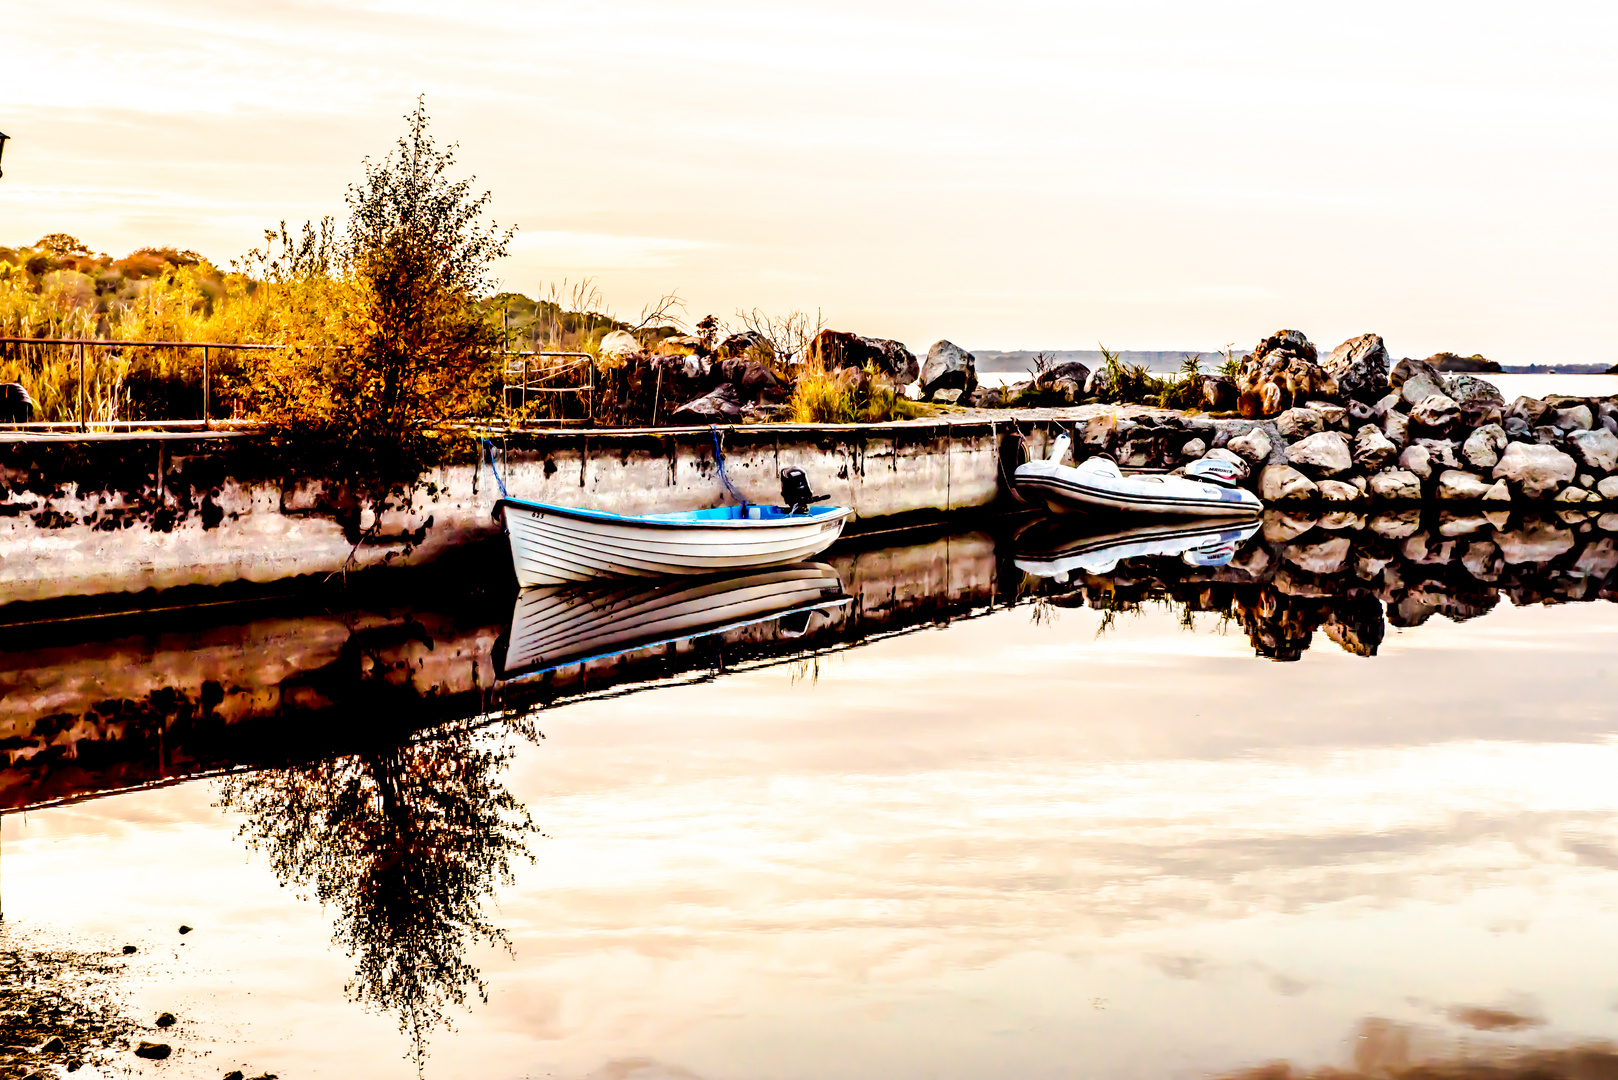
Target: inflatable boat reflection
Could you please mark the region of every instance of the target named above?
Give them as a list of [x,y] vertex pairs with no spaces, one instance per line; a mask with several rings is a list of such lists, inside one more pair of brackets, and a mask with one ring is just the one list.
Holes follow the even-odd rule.
[[826,564],[806,563],[713,577],[627,581],[523,590],[518,596],[500,672],[502,679],[536,675],[562,667],[780,619],[784,635],[802,634],[814,613],[850,604],[837,571]]
[[1259,521],[1211,521],[1155,522],[1104,532],[1086,530],[1073,520],[1041,520],[1019,531],[1014,540],[1014,566],[1028,574],[1063,581],[1075,570],[1101,575],[1112,572],[1120,561],[1149,556],[1180,556],[1189,566],[1220,567],[1231,562],[1239,546],[1255,534],[1262,525]]

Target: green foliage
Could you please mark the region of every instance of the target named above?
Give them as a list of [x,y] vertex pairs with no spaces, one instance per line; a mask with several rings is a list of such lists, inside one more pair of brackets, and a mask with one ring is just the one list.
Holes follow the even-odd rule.
[[898,394],[874,366],[868,365],[864,370],[806,371],[799,374],[791,401],[793,419],[800,423],[830,423],[837,424],[876,423],[927,416],[931,410]]
[[1152,375],[1144,365],[1124,363],[1119,360],[1117,353],[1101,345],[1103,360],[1096,383],[1100,390],[1099,398],[1104,402],[1158,405],[1171,387],[1171,383]]
[[1157,380],[1161,385],[1157,403],[1160,407],[1187,410],[1198,408],[1201,402],[1201,385],[1202,371],[1200,354],[1185,354],[1179,370],[1172,379]]

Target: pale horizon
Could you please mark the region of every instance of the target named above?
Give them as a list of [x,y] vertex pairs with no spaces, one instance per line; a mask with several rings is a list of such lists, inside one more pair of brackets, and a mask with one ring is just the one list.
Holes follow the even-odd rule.
[[1383,333],[1394,356],[1476,352],[1509,365],[1618,361],[1610,252],[1618,235],[1612,200],[1614,73],[1605,55],[1618,15],[1593,3],[1536,10],[1530,19],[1507,7],[1371,4],[1339,17],[1272,3],[1218,9],[1182,3],[1119,10],[1100,5],[728,2],[490,3],[447,10],[423,3],[279,3],[244,9],[162,0],[132,10],[17,6],[9,14],[0,244],[19,245],[60,230],[111,253],[174,244],[228,265],[276,223],[336,214],[364,156],[386,154],[417,94],[425,94],[438,140],[459,144],[460,168],[493,193],[493,218],[519,228],[501,287],[536,296],[553,284],[593,276],[619,316],[677,289],[690,322],[708,313],[820,311],[827,325],[922,348],[943,337],[975,349],[1250,349],[1264,333],[1291,326],[1325,349],[1361,332]]

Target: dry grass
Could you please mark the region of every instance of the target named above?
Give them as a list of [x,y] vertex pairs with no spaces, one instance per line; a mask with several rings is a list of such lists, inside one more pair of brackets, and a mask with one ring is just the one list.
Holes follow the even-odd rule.
[[792,419],[800,423],[827,423],[840,424],[875,423],[916,418],[928,415],[933,411],[926,406],[903,397],[873,368],[869,367],[862,372],[846,369],[830,372],[815,370],[800,371],[791,401]]

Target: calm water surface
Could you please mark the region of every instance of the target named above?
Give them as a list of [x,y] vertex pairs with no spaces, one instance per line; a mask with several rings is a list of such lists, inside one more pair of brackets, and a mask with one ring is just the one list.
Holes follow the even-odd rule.
[[[10,946],[106,950],[136,944],[117,986],[130,1016],[175,1012],[174,1057],[159,1065],[121,1055],[102,1075],[345,1077],[761,1078],[1203,1077],[1283,1058],[1305,1068],[1509,1044],[1564,1045],[1618,1037],[1618,605],[1618,540],[1593,523],[1271,522],[1204,567],[1175,553],[1135,559],[1036,529],[947,537],[830,559],[856,601],[844,624],[785,641],[742,629],[711,649],[669,645],[543,677],[537,698],[503,697],[495,680],[510,629],[468,617],[302,615],[13,651],[5,685],[12,715],[65,716],[104,693],[95,722],[129,729],[85,735],[75,758],[13,750],[0,891]],[[125,752],[140,723],[126,703],[207,686],[208,716],[169,708],[162,747]],[[471,693],[485,703],[448,724],[372,738],[402,710]],[[207,732],[251,723],[267,733],[239,746]],[[332,688],[350,653],[362,693]],[[279,723],[301,748],[281,761],[273,761]]]

